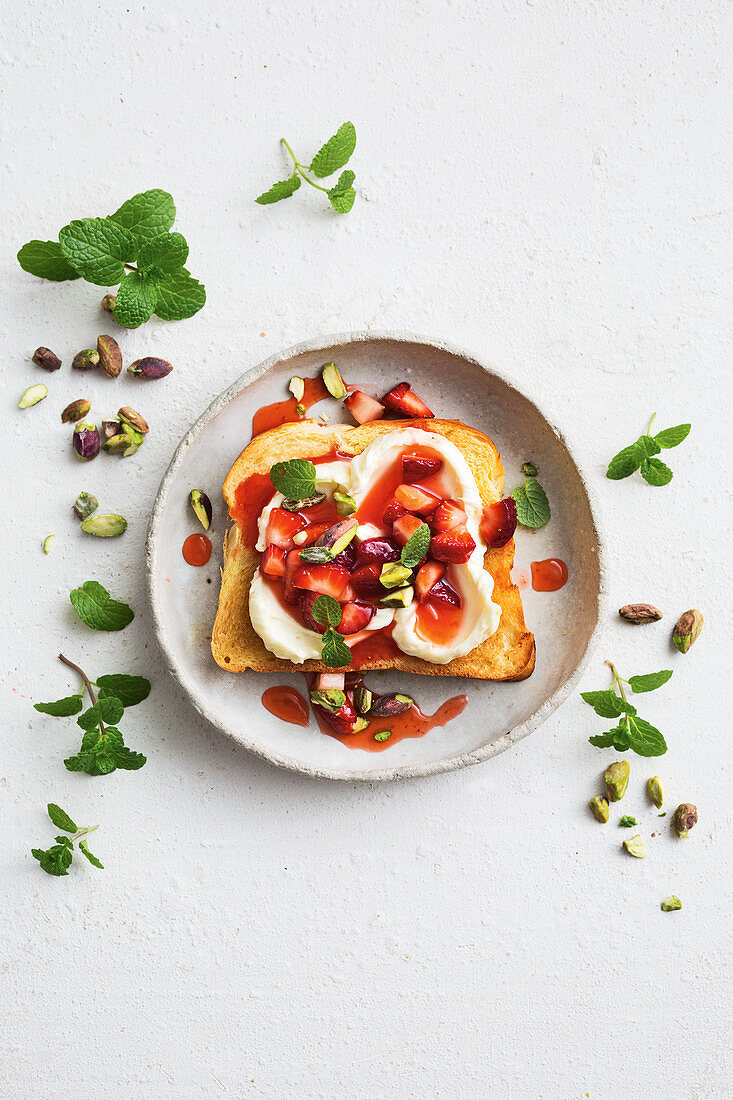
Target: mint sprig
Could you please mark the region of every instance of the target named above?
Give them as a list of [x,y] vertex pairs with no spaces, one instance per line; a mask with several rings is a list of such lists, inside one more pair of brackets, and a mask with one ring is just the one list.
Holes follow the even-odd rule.
[[355,176],[352,170],[342,172],[335,186],[330,189],[315,183],[311,176],[318,178],[328,177],[347,164],[356,146],[356,132],[353,123],[345,122],[338,130],[317,152],[309,165],[300,162],[286,140],[280,139],[291,157],[293,164],[292,174],[284,180],[279,181],[254,200],[261,205],[269,205],[291,196],[301,187],[301,178],[312,187],[325,193],[334,211],[339,214],[350,212],[356,197],[353,185]]
[[134,612],[127,604],[113,599],[108,592],[98,581],[85,581],[80,588],[70,591],[70,600],[81,620],[93,629],[103,631],[117,631],[125,628],[134,619]]
[[663,449],[671,449],[681,444],[687,437],[691,429],[691,424],[681,424],[662,430],[652,437],[651,428],[656,414],[652,414],[646,433],[638,438],[636,442],[617,453],[610,462],[606,473],[607,479],[620,480],[630,476],[638,470],[646,481],[653,486],[662,486],[672,480],[673,472],[666,464],[656,457]]
[[297,500],[304,500],[311,496],[315,493],[316,477],[316,469],[314,464],[307,460],[301,459],[292,459],[287,461],[274,464],[270,470],[270,478],[273,485],[286,499]]
[[73,220],[60,230],[58,241],[30,241],[20,249],[17,256],[20,266],[30,274],[53,281],[71,280],[81,277],[93,284],[105,287],[119,285],[113,312],[117,322],[124,327],[136,328],[155,314],[163,320],[177,320],[192,316],[206,303],[205,288],[187,272],[188,245],[180,233],[171,233],[176,211],[172,196],[159,188],[132,196],[111,216]]
[[664,754],[667,750],[665,739],[658,729],[639,717],[636,709],[627,699],[624,684],[628,685],[634,693],[645,693],[658,689],[672,677],[672,671],[666,670],[625,679],[620,676],[613,663],[607,662],[612,671],[613,681],[611,688],[606,690],[580,693],[583,700],[593,707],[598,716],[609,718],[620,717],[620,722],[606,733],[588,738],[590,743],[599,748],[612,747],[619,752],[631,750],[644,757],[652,757]]
[[546,524],[552,516],[547,496],[543,488],[534,477],[527,477],[523,485],[514,490],[511,495],[516,504],[517,520],[522,526],[536,530]]
[[326,628],[322,636],[322,660],[328,666],[334,668],[342,667],[351,663],[351,652],[343,637],[335,628],[339,626],[342,618],[341,606],[334,597],[326,595],[318,595],[311,606],[311,615],[315,621]]
[[335,598],[327,595],[318,595],[314,601],[311,610],[311,614],[315,621],[321,625],[334,629],[338,627],[341,621],[342,615],[341,606]]
[[409,569],[415,568],[428,551],[430,546],[431,534],[429,526],[423,522],[415,531],[401,550],[400,560],[402,565]]
[[88,834],[97,829],[98,825],[86,827],[77,826],[67,813],[56,804],[49,803],[47,807],[48,815],[54,826],[74,835],[70,837],[60,835],[55,837],[56,843],[47,850],[31,849],[31,854],[39,861],[41,868],[49,874],[58,877],[68,875],[68,869],[72,862],[74,842],[78,841],[80,849],[88,861],[98,868],[103,869],[103,864],[90,852],[88,844]]

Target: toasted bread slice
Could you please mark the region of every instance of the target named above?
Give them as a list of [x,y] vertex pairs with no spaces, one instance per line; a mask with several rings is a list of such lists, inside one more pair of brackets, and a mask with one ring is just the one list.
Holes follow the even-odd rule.
[[[251,502],[237,498],[237,488],[254,475],[268,475],[273,463],[299,457],[315,458],[329,453],[335,448],[344,453],[359,454],[377,437],[403,427],[416,425],[414,421],[376,421],[352,428],[342,425],[323,427],[314,419],[280,425],[254,438],[237,459],[224,482],[223,495],[232,516],[237,516],[224,541],[224,560],[219,605],[212,638],[212,653],[217,663],[226,671],[241,672],[250,669],[265,672],[324,671],[326,667],[321,661],[309,660],[297,666],[270,653],[251,625],[248,607],[249,586],[261,558],[256,548],[256,522],[264,503],[253,493]],[[467,654],[441,666],[404,654],[391,660],[375,659],[360,665],[360,670],[390,668],[426,675],[459,676],[490,680],[520,680],[530,676],[535,664],[534,636],[526,628],[520,594],[510,577],[514,556],[514,539],[501,548],[486,550],[483,566],[494,578],[493,600],[501,607],[500,625],[494,634]],[[433,419],[420,425],[451,440],[462,452],[474,475],[484,505],[492,503],[503,497],[504,472],[499,453],[490,437],[457,421]]]

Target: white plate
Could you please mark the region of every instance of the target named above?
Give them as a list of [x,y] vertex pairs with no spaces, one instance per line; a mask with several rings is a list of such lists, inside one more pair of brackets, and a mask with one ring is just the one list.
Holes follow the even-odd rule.
[[[590,491],[563,439],[534,404],[494,370],[443,344],[403,334],[367,334],[338,336],[301,344],[254,367],[217,398],[183,438],[162,481],[151,518],[147,544],[148,587],[157,635],[170,669],[200,714],[251,751],[279,765],[316,777],[370,781],[424,776],[487,760],[530,733],[572,692],[590,655],[605,601],[601,544]],[[328,360],[335,360],[347,381],[379,394],[404,379],[416,378],[415,388],[438,416],[458,419],[491,435],[503,456],[508,491],[521,482],[520,465],[529,457],[538,462],[552,508],[552,522],[535,534],[518,529],[514,578],[528,574],[530,561],[556,556],[569,564],[569,583],[556,593],[522,592],[527,624],[536,636],[537,662],[534,674],[521,683],[498,683],[390,673],[369,673],[381,692],[400,689],[414,696],[423,710],[432,713],[447,697],[466,692],[470,702],[460,717],[420,738],[403,740],[378,753],[352,749],[318,730],[314,721],[308,729],[279,721],[260,704],[264,688],[290,679],[280,675],[226,673],[215,664],[208,647],[218,599],[222,539],[228,521],[219,490],[229,468],[250,437],[252,414],[262,405],[286,398],[290,376],[314,376]],[[184,538],[198,528],[187,501],[191,488],[204,488],[214,504],[213,555],[207,568],[190,568],[181,557]],[[329,398],[309,413],[337,421],[349,420],[338,403]],[[299,676],[291,682],[302,689]]]

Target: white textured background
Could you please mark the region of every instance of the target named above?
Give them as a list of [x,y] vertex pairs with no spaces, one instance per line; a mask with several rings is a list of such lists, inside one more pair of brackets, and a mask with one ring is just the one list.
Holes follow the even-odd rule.
[[[729,479],[731,256],[730,5],[715,0],[552,2],[426,0],[138,4],[23,0],[5,10],[0,50],[3,194],[0,325],[6,444],[3,474],[5,705],[0,794],[3,827],[1,1095],[19,1098],[358,1097],[650,1098],[730,1096],[727,965],[730,868],[728,837],[730,518],[724,492]],[[697,802],[701,822],[686,843],[661,833],[642,862],[620,852],[621,829],[595,824],[585,807],[610,756],[586,743],[602,724],[577,697],[513,752],[460,774],[375,789],[311,782],[270,769],[212,730],[189,709],[163,670],[145,605],[142,550],[148,511],[177,439],[217,392],[264,355],[312,335],[375,326],[444,337],[496,362],[561,422],[600,488],[611,545],[613,603],[650,599],[666,612],[661,626],[635,631],[613,620],[583,686],[605,686],[607,655],[627,674],[674,666],[675,676],[641,711],[665,731],[671,750],[657,765],[635,759],[624,809],[655,829],[642,784],[654,770],[666,777],[669,803]],[[120,337],[127,361],[149,351],[172,359],[176,373],[153,385],[70,374],[69,359],[109,325],[97,307],[102,292],[82,283],[42,285],[18,269],[13,254],[27,238],[52,236],[72,217],[110,212],[131,193],[156,185],[172,191],[209,304],[193,321],[151,325]],[[38,716],[28,700],[58,697],[74,682],[54,659],[60,648],[95,674],[121,669],[148,673],[153,693],[126,721],[130,744],[150,758],[143,771],[93,779],[62,768],[75,743],[74,722]],[[358,199],[351,215],[337,219],[307,186],[282,205],[261,209],[251,199],[283,174],[282,133],[307,157],[347,117],[356,122]],[[98,419],[131,402],[152,421],[150,439],[134,459],[78,465],[58,411],[85,391]],[[692,437],[669,457],[676,477],[666,489],[603,480],[606,460],[641,431],[656,408],[660,427],[691,419]],[[98,829],[94,847],[107,869],[75,866],[65,880],[43,876],[28,849],[53,837],[43,807],[52,799]],[[134,604],[138,617],[122,635],[94,635],[74,619],[66,593],[91,575]],[[131,519],[125,538],[105,544],[81,536],[68,508],[82,487]],[[690,605],[706,611],[706,632],[686,659],[669,651],[669,626]],[[39,343],[59,351],[66,367],[49,378],[28,361]],[[14,408],[24,387],[43,379],[51,396],[25,413]],[[662,914],[659,901],[673,891],[684,900],[682,913]],[[58,534],[51,557],[43,557],[41,539]]]

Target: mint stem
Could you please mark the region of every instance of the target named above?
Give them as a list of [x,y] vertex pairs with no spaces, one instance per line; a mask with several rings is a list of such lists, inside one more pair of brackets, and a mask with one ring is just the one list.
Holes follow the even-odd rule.
[[612,661],[606,661],[607,665],[611,668],[614,678],[613,688],[618,687],[621,697],[626,702],[628,702],[623,686],[624,681],[619,675],[615,666]]
[[652,424],[656,416],[655,412],[651,417],[647,430],[646,434],[649,436],[651,431]]
[[70,838],[72,842],[82,838],[87,835],[92,831],[96,830],[100,826],[97,825],[89,827],[80,827],[77,833]]
[[281,138],[281,141],[284,145],[292,158],[294,165],[294,171],[298,173],[304,180],[314,188],[326,193],[328,193],[328,188],[316,184],[305,174],[304,167],[297,159],[294,153],[285,138]]
[[[88,692],[92,706],[96,704],[96,698],[91,683],[83,670],[76,664],[67,658],[63,654],[59,654],[58,659],[63,663],[75,671],[81,677]],[[105,727],[100,719],[99,726],[101,735],[105,736]]]

